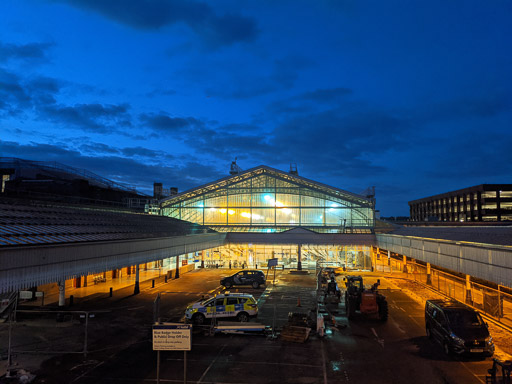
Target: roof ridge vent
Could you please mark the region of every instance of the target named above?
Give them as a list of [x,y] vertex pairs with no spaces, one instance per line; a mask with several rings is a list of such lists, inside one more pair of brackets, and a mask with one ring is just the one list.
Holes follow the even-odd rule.
[[231,175],[236,175],[242,173],[243,170],[236,164],[237,158],[235,158],[235,160],[231,163],[230,172]]
[[294,175],[298,175],[298,173],[297,164],[295,163],[290,163],[290,168],[289,173]]

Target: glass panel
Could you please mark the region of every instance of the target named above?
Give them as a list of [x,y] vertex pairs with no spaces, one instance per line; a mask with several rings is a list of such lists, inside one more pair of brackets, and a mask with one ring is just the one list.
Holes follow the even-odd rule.
[[203,199],[202,197],[200,198],[196,198],[182,202],[182,206],[185,207],[202,207],[203,205]]
[[258,187],[269,187],[274,188],[275,186],[275,179],[267,176],[259,176],[257,177],[252,179],[252,184],[253,188]]
[[250,211],[249,209],[243,209],[229,208],[227,214],[228,212],[228,224],[250,224],[251,220],[251,216]]
[[484,198],[496,198],[496,191],[486,191],[488,192],[484,192],[480,195]]
[[[276,206],[279,207],[279,206],[286,207],[299,207],[300,205],[300,196],[295,194],[277,194],[277,199]],[[281,203],[282,205],[279,204]]]
[[275,195],[272,193],[257,193],[252,195],[252,206],[255,207],[274,207],[275,205]]
[[207,208],[209,209],[205,209],[205,225],[208,224],[226,224],[227,220],[227,209],[225,208],[218,209],[216,208]]
[[301,211],[297,208],[277,208],[276,211],[276,222],[279,224],[299,224],[300,212]]
[[346,225],[346,223],[350,217],[350,212],[348,209],[344,208],[327,208],[326,211],[325,215],[326,217],[325,221],[326,225]]
[[301,213],[301,224],[304,225],[322,225],[324,221],[324,209],[304,208],[302,208]]
[[265,224],[274,225],[274,221],[275,209],[271,208],[253,208],[252,211],[252,223],[255,224]]
[[319,198],[307,196],[302,196],[301,198],[303,207],[323,207],[325,202],[325,200]]
[[203,222],[203,209],[201,208],[182,208],[182,215],[181,219],[184,220],[196,223],[202,224]]
[[512,198],[512,191],[500,191],[500,197],[503,198]]
[[251,203],[251,195],[249,194],[241,194],[231,195],[231,193],[228,197],[228,206],[231,207],[250,207]]
[[218,207],[226,207],[227,205],[227,200],[226,196],[217,196],[219,197],[209,198],[205,199],[204,204],[205,208]]

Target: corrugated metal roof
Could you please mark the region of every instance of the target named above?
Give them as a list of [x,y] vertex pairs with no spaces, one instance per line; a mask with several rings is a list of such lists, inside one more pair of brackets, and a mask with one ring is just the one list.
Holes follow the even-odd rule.
[[199,225],[171,218],[151,215],[98,210],[71,207],[40,205],[22,201],[0,200],[0,247],[7,247],[23,245],[54,244],[76,242],[119,240],[165,237],[214,232]]
[[401,227],[389,233],[395,235],[421,237],[426,238],[477,243],[512,246],[512,226],[492,226],[470,227],[466,226],[462,227],[414,227]]

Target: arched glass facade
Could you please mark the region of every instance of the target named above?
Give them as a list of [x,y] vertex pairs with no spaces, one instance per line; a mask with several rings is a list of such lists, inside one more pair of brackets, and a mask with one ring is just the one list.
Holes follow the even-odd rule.
[[166,199],[161,204],[162,214],[207,226],[219,231],[279,232],[297,227],[304,227],[317,232],[372,232],[374,225],[374,205],[372,200],[302,178],[266,167],[259,167],[242,173]]

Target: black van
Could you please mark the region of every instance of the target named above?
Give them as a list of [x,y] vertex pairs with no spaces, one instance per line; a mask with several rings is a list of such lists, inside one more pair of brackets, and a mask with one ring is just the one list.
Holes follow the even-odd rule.
[[265,274],[260,270],[243,270],[238,272],[231,276],[225,277],[220,280],[220,284],[224,286],[229,289],[233,286],[238,285],[250,285],[256,289],[260,287],[260,285],[265,285],[266,281]]
[[471,308],[455,300],[439,300],[427,300],[425,306],[425,313],[426,333],[429,338],[435,340],[441,344],[446,354],[481,354],[489,356],[493,356],[495,347],[487,325],[483,320],[480,314]]

